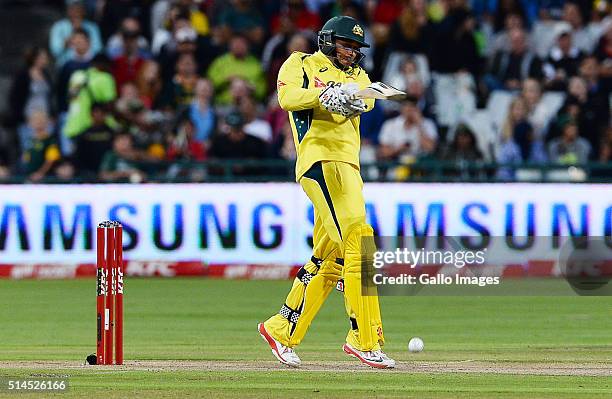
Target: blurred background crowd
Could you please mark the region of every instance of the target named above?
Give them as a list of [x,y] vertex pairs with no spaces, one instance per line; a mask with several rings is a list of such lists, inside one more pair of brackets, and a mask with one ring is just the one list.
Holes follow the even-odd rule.
[[612,3],[604,0],[567,1],[557,0],[224,0],[117,0],[15,1],[2,2],[4,42],[30,36],[10,16],[11,10],[25,11],[27,20],[36,22],[38,6],[54,19],[27,29],[44,29],[43,40],[28,39],[21,58],[0,95],[5,98],[0,131],[0,179],[7,181],[143,181],[166,180],[209,181],[221,176],[242,181],[258,177],[292,180],[292,162],[296,156],[287,114],[279,108],[275,92],[278,69],[292,51],[316,52],[316,33],[331,16],[348,15],[360,20],[370,47],[362,64],[373,81],[380,80],[407,92],[410,98],[400,103],[377,101],[375,108],[361,117],[363,175],[365,179],[402,181],[432,175],[432,169],[451,179],[541,180],[539,165],[553,165],[560,180],[612,179],[612,133],[610,110],[612,75]]

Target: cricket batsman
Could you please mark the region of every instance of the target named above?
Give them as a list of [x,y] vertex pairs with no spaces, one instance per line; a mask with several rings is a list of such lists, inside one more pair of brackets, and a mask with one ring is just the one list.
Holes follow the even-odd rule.
[[279,104],[288,112],[297,152],[296,179],[314,205],[315,215],[313,238],[313,256],[298,272],[291,289],[279,312],[258,325],[259,333],[269,345],[275,357],[283,364],[297,367],[302,363],[294,349],[303,339],[313,319],[332,290],[337,287],[344,292],[345,304],[351,325],[343,347],[343,352],[374,368],[393,368],[396,363],[381,350],[384,339],[377,293],[363,296],[361,279],[362,255],[371,256],[376,248],[361,244],[369,239],[373,243],[373,228],[366,223],[365,201],[362,192],[363,184],[359,169],[360,133],[360,114],[372,109],[375,100],[354,99],[351,94],[366,87],[371,83],[366,73],[359,65],[363,57],[360,48],[370,46],[365,42],[363,30],[356,20],[347,16],[338,16],[327,21],[318,35],[318,51],[313,54],[295,52],[285,61],[280,70],[277,83]]

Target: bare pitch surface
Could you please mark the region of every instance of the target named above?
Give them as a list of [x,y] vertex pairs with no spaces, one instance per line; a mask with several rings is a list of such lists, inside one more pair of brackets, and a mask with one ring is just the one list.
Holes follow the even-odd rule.
[[[612,397],[612,345],[611,298],[549,297],[410,297],[381,298],[388,344],[385,349],[399,362],[396,370],[374,371],[343,355],[340,348],[348,327],[340,294],[333,293],[298,351],[304,363],[300,370],[288,369],[275,361],[256,331],[256,323],[276,310],[289,288],[289,282],[220,281],[197,279],[129,279],[126,286],[125,329],[126,366],[83,366],[85,356],[95,351],[95,280],[51,281],[0,281],[0,376],[65,375],[70,377],[69,397],[91,396],[109,391],[112,398],[140,392],[149,397],[278,397],[282,396],[353,397]],[[407,342],[411,336],[421,336],[425,342],[425,351],[418,354],[407,353]]]
[[[134,371],[167,372],[180,371],[258,371],[271,372],[275,371],[304,372],[341,372],[358,373],[362,372],[387,373],[456,373],[563,376],[612,377],[612,368],[610,363],[555,363],[493,362],[473,361],[469,360],[448,362],[408,360],[398,363],[396,368],[384,371],[377,370],[360,364],[354,360],[322,361],[310,361],[298,368],[285,366],[274,360],[250,361],[236,361],[210,360],[206,361],[188,360],[184,361],[172,360],[137,360],[125,362],[123,366],[102,366],[102,370]],[[28,370],[41,368],[47,370],[68,370],[91,369],[91,366],[82,363],[70,361],[0,361],[0,370],[7,369]]]

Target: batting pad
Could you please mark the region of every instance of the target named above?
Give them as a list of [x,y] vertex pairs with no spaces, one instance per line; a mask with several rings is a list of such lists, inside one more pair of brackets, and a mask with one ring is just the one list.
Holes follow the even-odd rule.
[[372,227],[366,224],[361,224],[352,229],[346,239],[345,247],[344,291],[348,315],[356,319],[358,328],[358,334],[349,332],[347,339],[358,339],[357,349],[364,351],[376,350],[384,344],[384,340],[380,310],[376,288],[373,284],[362,284],[363,271],[367,269],[368,261],[371,264],[376,247],[374,240]]
[[280,312],[267,320],[264,324],[266,329],[273,337],[284,345],[290,347],[297,346],[303,339],[312,321],[335,286],[341,274],[342,266],[332,261],[320,261],[318,266],[311,259],[298,273],[292,287]]

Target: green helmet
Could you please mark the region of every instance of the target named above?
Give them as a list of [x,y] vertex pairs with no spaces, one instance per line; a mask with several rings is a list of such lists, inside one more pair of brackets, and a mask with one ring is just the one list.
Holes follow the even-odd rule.
[[[336,16],[327,21],[318,33],[318,47],[320,51],[329,56],[333,56],[336,48],[335,45],[335,39],[338,38],[352,41],[358,43],[362,47],[371,47],[365,40],[363,28],[360,25],[354,18],[347,16]],[[363,54],[356,61],[357,64],[363,57]]]

